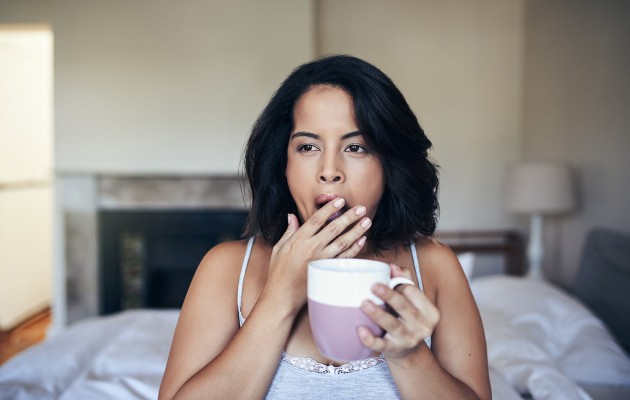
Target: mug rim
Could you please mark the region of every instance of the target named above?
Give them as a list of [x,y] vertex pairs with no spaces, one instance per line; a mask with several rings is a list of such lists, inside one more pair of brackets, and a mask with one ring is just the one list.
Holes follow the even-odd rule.
[[[373,273],[382,271],[389,268],[389,264],[381,261],[365,259],[348,258],[348,259],[331,258],[325,259],[314,260],[308,263],[308,267],[324,271],[329,271],[353,273]],[[349,265],[352,264],[357,264],[359,263],[363,265],[360,269],[355,265]]]

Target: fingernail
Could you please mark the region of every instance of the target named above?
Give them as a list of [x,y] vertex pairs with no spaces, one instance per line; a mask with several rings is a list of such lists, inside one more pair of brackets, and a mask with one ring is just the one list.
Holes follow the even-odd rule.
[[374,306],[370,301],[366,300],[362,303],[363,308],[367,311],[370,312],[374,311]]
[[334,201],[333,205],[338,208],[342,207],[345,202],[343,198],[338,198]]
[[373,289],[376,294],[380,295],[384,295],[386,291],[385,286],[381,284],[376,284]]
[[371,220],[369,218],[365,218],[361,223],[361,226],[364,228],[368,228],[371,224]]
[[369,337],[367,330],[367,329],[361,326],[361,327],[358,328],[357,331],[358,334],[361,338],[366,339]]
[[292,215],[288,214],[287,217],[288,224],[290,225],[291,221],[291,216]]
[[361,237],[357,243],[359,247],[363,247],[366,241],[366,236],[362,236],[364,237]]
[[366,212],[366,208],[363,206],[359,206],[355,211],[356,215],[359,216],[364,215]]

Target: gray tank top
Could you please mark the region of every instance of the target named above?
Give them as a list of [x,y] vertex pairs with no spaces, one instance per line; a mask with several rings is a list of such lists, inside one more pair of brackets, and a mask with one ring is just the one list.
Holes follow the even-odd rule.
[[[266,397],[271,400],[278,399],[328,399],[332,398],[347,399],[400,399],[400,395],[384,357],[382,356],[349,362],[338,367],[322,364],[308,357],[294,357],[282,352],[281,358]],[[242,315],[241,309],[243,284],[248,263],[254,243],[254,236],[249,241],[243,262],[239,279],[237,297],[239,323],[242,327],[245,320]],[[420,289],[423,289],[418,260],[415,245],[411,242],[411,249],[413,261]],[[429,337],[424,340],[430,348],[431,338]]]

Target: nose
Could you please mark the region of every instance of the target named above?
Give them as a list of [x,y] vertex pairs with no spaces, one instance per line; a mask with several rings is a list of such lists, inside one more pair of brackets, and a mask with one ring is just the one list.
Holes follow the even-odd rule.
[[323,182],[339,182],[341,181],[341,177],[338,175],[321,175],[320,177],[320,181]]
[[342,163],[335,156],[329,154],[329,155],[322,157],[322,162],[319,175],[319,179],[321,183],[336,183],[345,181],[345,176],[340,165]]

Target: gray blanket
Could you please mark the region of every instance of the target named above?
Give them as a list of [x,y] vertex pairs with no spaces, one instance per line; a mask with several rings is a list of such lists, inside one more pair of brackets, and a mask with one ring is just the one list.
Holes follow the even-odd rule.
[[595,228],[589,232],[583,250],[581,263],[577,281],[574,289],[575,295],[586,304],[604,321],[626,351],[630,353],[630,234],[602,228]]

